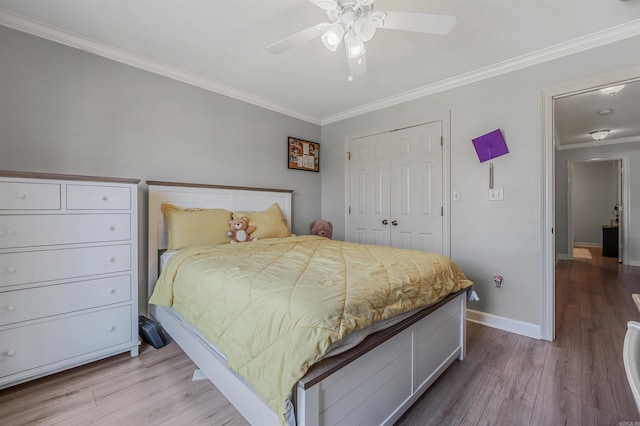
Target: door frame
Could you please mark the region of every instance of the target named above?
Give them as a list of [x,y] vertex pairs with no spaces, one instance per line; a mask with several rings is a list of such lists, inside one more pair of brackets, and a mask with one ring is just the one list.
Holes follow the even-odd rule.
[[[449,258],[451,254],[450,239],[450,205],[451,201],[450,196],[451,181],[450,160],[450,110],[448,112],[425,117],[421,119],[402,121],[388,124],[378,127],[364,130],[345,135],[344,142],[344,158],[348,158],[349,153],[352,140],[411,127],[437,122],[441,122],[443,142],[442,149],[442,173],[443,213],[443,254]],[[349,207],[351,186],[350,165],[349,161],[345,161],[345,212],[345,236],[349,236],[351,232],[349,216]]]
[[[622,260],[622,264],[628,264],[629,255],[628,240],[629,218],[627,214],[630,197],[630,185],[629,168],[630,158],[628,154],[612,154],[611,156],[591,157],[570,159],[567,163],[567,252],[567,259],[572,261],[574,240],[572,203],[573,197],[573,168],[576,163],[588,163],[612,161],[613,162],[621,162],[621,176],[616,179],[616,191],[621,194],[622,214],[620,225],[620,232],[622,251],[619,256]],[[616,173],[620,172],[618,164]]]
[[640,78],[640,66],[631,67],[554,86],[543,89],[541,95],[541,147],[542,155],[541,206],[542,210],[541,233],[541,274],[540,307],[540,327],[542,339],[551,341],[555,340],[555,237],[554,233],[555,223],[555,173],[554,118],[553,101],[555,97],[586,91],[597,87]]

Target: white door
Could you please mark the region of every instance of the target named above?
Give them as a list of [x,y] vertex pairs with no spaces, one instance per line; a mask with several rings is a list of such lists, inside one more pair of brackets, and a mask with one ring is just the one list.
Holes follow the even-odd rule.
[[390,155],[391,183],[390,187],[391,223],[391,246],[439,253],[443,253],[443,227],[442,148],[441,144],[442,128],[441,121],[392,132],[390,140]]
[[356,242],[383,245],[443,253],[443,219],[441,210],[443,205],[442,177],[442,122],[435,122],[427,124],[353,140],[350,144],[350,190],[349,239]]
[[384,133],[351,141],[350,153],[350,241],[367,244],[390,245],[389,220],[390,215],[389,188],[390,183],[389,170],[389,133]]

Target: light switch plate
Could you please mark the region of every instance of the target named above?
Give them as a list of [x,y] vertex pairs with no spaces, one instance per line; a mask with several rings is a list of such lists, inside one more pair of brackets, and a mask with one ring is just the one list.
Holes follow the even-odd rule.
[[461,190],[457,189],[452,191],[452,201],[459,202],[457,201],[461,201]]
[[491,188],[493,189],[489,189],[489,201],[503,201],[504,197],[504,195],[503,188]]

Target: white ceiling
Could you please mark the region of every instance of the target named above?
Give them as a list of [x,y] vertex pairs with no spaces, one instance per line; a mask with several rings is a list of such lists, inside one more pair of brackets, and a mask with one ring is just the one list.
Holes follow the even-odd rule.
[[628,82],[621,91],[613,95],[603,94],[597,89],[556,99],[554,103],[554,108],[556,132],[556,145],[561,146],[587,144],[598,144],[590,137],[589,132],[600,130],[611,130],[607,138],[599,143],[624,142],[633,142],[640,141],[640,79],[632,82]]
[[445,36],[380,29],[366,45],[368,72],[347,82],[348,72],[344,49],[329,52],[318,39],[279,55],[268,54],[265,47],[294,33],[328,20],[325,12],[307,0],[0,0],[0,24],[41,36],[312,122],[324,124],[405,100],[414,98],[620,39],[640,34],[640,0],[617,1],[613,0],[375,0],[375,9],[457,15],[457,25],[451,33]]

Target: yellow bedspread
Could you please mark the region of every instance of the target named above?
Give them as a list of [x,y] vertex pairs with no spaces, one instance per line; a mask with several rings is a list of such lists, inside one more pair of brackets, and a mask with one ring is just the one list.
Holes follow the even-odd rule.
[[331,344],[353,331],[419,307],[433,304],[447,295],[472,285],[454,263],[446,257],[424,252],[336,241],[314,236],[295,236],[284,238],[259,240],[255,242],[184,249],[173,256],[158,281],[150,302],[157,305],[172,306],[190,323],[198,328],[226,357],[229,366],[248,380],[276,412],[283,416],[286,399],[293,386],[324,353]]

